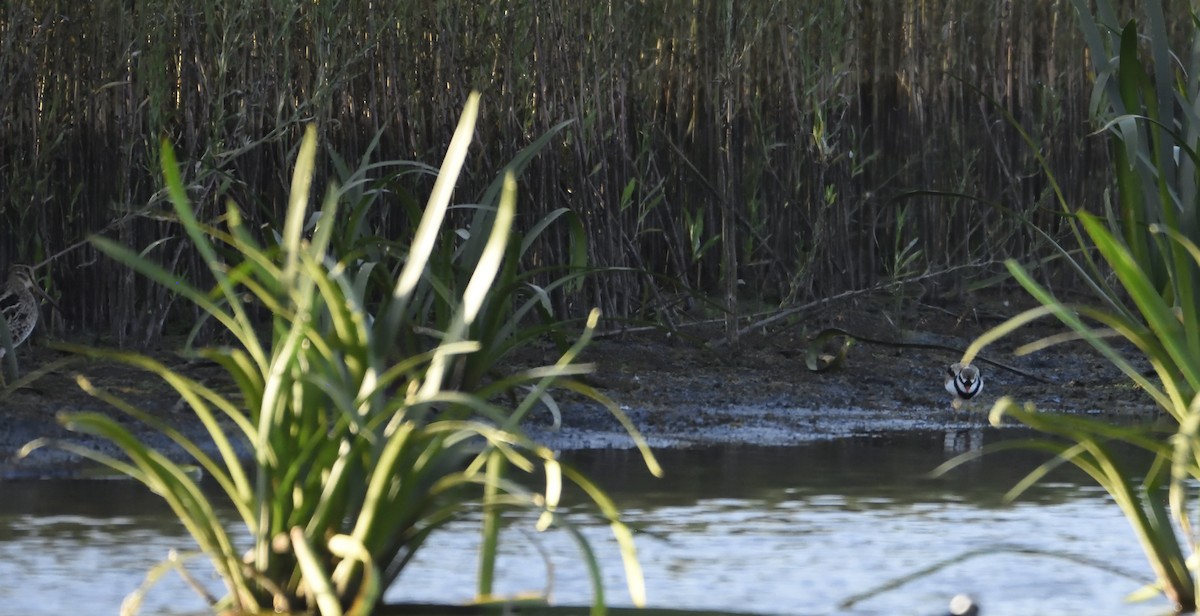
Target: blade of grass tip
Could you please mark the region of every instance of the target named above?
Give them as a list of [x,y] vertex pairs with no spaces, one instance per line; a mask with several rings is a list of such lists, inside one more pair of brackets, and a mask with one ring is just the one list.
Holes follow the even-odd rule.
[[1150,362],[1156,373],[1163,377],[1157,383],[1142,373],[1111,345],[1107,344],[1098,332],[1084,331],[1080,333],[1081,337],[1150,396],[1165,409],[1171,409],[1174,404],[1171,400],[1179,395],[1173,377],[1167,377],[1159,358],[1167,355],[1150,330],[1139,322],[1130,322],[1119,316],[1098,311],[1086,306],[1077,307],[1081,315],[1094,319],[1106,325],[1126,340],[1133,343]]
[[[1066,309],[1062,304],[1055,302],[1026,310],[1012,317],[982,334],[971,343],[965,351],[960,361],[965,364],[969,364],[985,348],[992,343],[1007,336],[1032,321],[1051,315],[1056,315]],[[1023,268],[1012,259],[1005,263],[1008,268],[1015,276],[1017,270],[1024,272]]]
[[[345,534],[338,534],[331,537],[327,546],[332,555],[345,560],[352,560],[360,562],[364,572],[358,593],[354,598],[346,612],[346,616],[366,616],[372,612],[381,595],[380,573],[369,550],[360,542]],[[339,593],[343,595],[347,589],[339,588]]]
[[[576,392],[581,390],[593,400],[599,402],[607,408],[621,424],[634,441],[648,469],[652,475],[659,478],[663,477],[663,470],[644,438],[631,420],[614,401],[604,394],[585,384],[577,382],[572,382],[577,385]],[[588,343],[594,335],[601,312],[597,307],[590,312],[581,337],[581,342]]]
[[[176,549],[170,549],[166,559],[157,564],[148,572],[141,586],[123,599],[119,612],[120,616],[134,616],[140,612],[142,603],[146,595],[158,582],[164,574],[172,571],[176,572],[192,591],[196,593],[210,608],[216,606],[219,600],[193,576],[185,567],[184,560]],[[189,559],[204,554],[194,552],[186,554]]]
[[521,239],[520,247],[518,253],[523,258],[529,249],[543,232],[556,220],[561,216],[573,214],[568,208],[559,208],[548,213],[544,216],[531,227]]
[[[1073,314],[1067,314],[1067,319],[1060,319],[1073,328],[1078,324],[1081,329],[1049,336],[1018,346],[1012,353],[1017,356],[1029,355],[1058,344],[1080,340],[1085,341],[1098,351],[1111,363],[1129,377],[1140,387],[1145,390],[1157,401],[1161,402],[1167,399],[1151,380],[1147,378],[1105,340],[1109,338],[1123,339],[1133,343],[1144,354],[1152,358],[1160,354],[1151,347],[1155,342],[1150,331],[1139,323],[1128,321],[1121,315],[1109,313],[1084,305],[1068,307],[1079,315],[1094,319],[1107,326],[1102,328],[1089,328]],[[1044,295],[1031,291],[1033,297],[1050,297],[1048,293]]]
[[487,242],[474,272],[463,295],[463,320],[467,325],[473,322],[481,309],[501,264],[515,215],[516,191],[515,177],[510,173],[506,174],[496,216]]
[[[360,455],[359,451],[370,444],[365,438],[353,444],[340,444],[337,456],[324,472],[325,477],[317,497],[317,502],[308,518],[305,532],[312,536],[321,536],[340,516],[345,507],[345,496],[350,484],[357,479],[358,474],[351,460]],[[337,571],[333,573],[336,580]]]
[[547,529],[552,522],[561,500],[563,482],[561,466],[554,456],[543,458],[543,466],[546,476],[546,487],[544,493],[545,502],[544,510],[535,526],[539,532]]
[[590,341],[594,332],[594,326],[599,317],[599,310],[594,308],[589,316],[588,325],[578,340],[562,354],[553,366],[526,371],[520,375],[529,378],[538,378],[538,382],[523,398],[521,402],[513,411],[501,428],[508,431],[515,430],[528,412],[539,402],[543,402],[556,418],[556,424],[560,423],[556,408],[546,392],[552,385],[566,383],[560,378],[571,374],[590,373],[594,368],[590,365],[571,364],[575,358],[580,354]]
[[[157,584],[164,574],[176,569],[176,563],[170,556],[165,560],[161,561],[148,571],[139,587],[125,597],[122,601],[119,611],[119,616],[134,616],[139,613],[144,598],[153,587]],[[209,606],[214,605],[210,601]],[[210,597],[203,597],[207,600]]]
[[163,287],[183,296],[195,305],[219,320],[228,330],[236,332],[237,324],[233,317],[222,310],[217,303],[210,299],[208,294],[179,279],[179,277],[151,261],[143,259],[123,245],[101,236],[93,236],[90,241],[94,246],[111,258],[132,268]]
[[[564,121],[552,127],[540,136],[536,140],[520,150],[506,165],[505,172],[496,178],[487,188],[481,197],[479,202],[483,204],[492,203],[503,189],[506,175],[519,176],[530,163],[550,141],[561,131],[574,122],[573,119]],[[479,224],[485,224],[491,214],[488,208],[479,208],[472,220],[472,226]],[[468,260],[473,259],[480,249],[472,246],[473,242],[468,242],[464,247],[464,254]]]
[[221,260],[208,237],[204,232],[204,227],[196,218],[196,211],[192,210],[192,204],[179,173],[179,162],[175,160],[175,150],[168,140],[163,139],[161,161],[163,178],[167,185],[167,193],[181,224],[188,235],[219,283],[226,282],[221,288],[227,299],[236,299],[236,295],[224,279],[224,271],[221,264]]
[[399,275],[385,321],[384,339],[390,339],[398,331],[400,320],[406,309],[405,305],[421,277],[430,256],[456,183],[468,151],[478,113],[480,94],[473,91],[469,96],[450,144],[409,250],[406,262]]
[[[551,431],[559,431],[562,427],[562,413],[557,403],[551,395],[543,392],[539,397],[543,405],[551,415],[552,420],[550,428]],[[593,372],[589,368],[586,373]]]
[[1075,464],[1079,456],[1086,451],[1086,446],[1081,444],[1065,447],[1061,444],[1045,442],[1041,448],[1049,450],[1055,454],[1053,458],[1041,464],[1031,471],[1004,494],[1004,500],[1011,503],[1034,486],[1050,473],[1067,463]]
[[[947,460],[929,472],[928,476],[932,478],[939,478],[951,472],[964,464],[998,452],[1017,450],[1026,451],[1031,449],[1036,450],[1044,450],[1054,454],[1061,450],[1061,445],[1051,442],[1044,438],[1028,438],[1026,439],[1016,439],[986,444],[980,448],[961,453]],[[1003,399],[1007,403],[1011,403],[1011,399]]]
[[316,553],[308,542],[301,527],[293,527],[289,533],[292,549],[301,572],[301,581],[307,588],[310,594],[314,599],[322,616],[343,616],[341,605],[328,575],[325,571]]
[[663,477],[663,471],[647,442],[628,416],[615,401],[587,384],[574,380],[566,380],[561,382],[562,387],[585,396],[602,405],[614,416],[630,436],[641,454],[649,472],[656,477]]
[[283,283],[285,287],[291,287],[293,281],[298,274],[300,247],[314,170],[317,147],[317,132],[315,124],[310,124],[306,127],[299,151],[290,187],[288,209],[286,215],[282,238],[282,246],[286,259],[283,275]]
[[[463,470],[464,475],[472,477],[478,474],[480,468],[486,465],[494,451],[503,454],[509,463],[525,473],[531,473],[536,469],[536,465],[513,445],[529,450],[540,459],[552,456],[549,449],[540,446],[518,433],[503,430],[483,422],[471,420],[440,420],[428,426],[427,431],[440,434],[446,433],[447,446],[479,436],[487,440],[488,447],[481,451]],[[460,396],[465,399],[472,396]]]
[[608,495],[600,488],[583,475],[569,467],[562,467],[563,472],[571,481],[584,490],[609,522],[610,529],[619,546],[625,572],[628,591],[632,602],[637,607],[644,607],[646,602],[646,590],[643,572],[637,557],[637,551],[630,528],[620,519],[620,512]]
[[22,446],[15,455],[15,459],[20,460],[30,455],[39,448],[51,447],[93,461],[127,477],[148,485],[143,473],[137,466],[93,450],[89,447],[68,441],[48,438],[40,438],[29,442]]

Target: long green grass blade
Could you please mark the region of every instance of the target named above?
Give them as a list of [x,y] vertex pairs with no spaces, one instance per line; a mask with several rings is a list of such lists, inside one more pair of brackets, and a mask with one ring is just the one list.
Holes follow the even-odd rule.
[[1108,261],[1153,331],[1189,381],[1194,387],[1200,384],[1200,366],[1190,358],[1181,323],[1150,282],[1149,277],[1139,265],[1132,254],[1113,237],[1098,219],[1083,214],[1082,222],[1098,248]]
[[290,286],[298,274],[301,236],[308,211],[309,194],[313,177],[317,145],[317,133],[315,125],[310,124],[306,127],[293,174],[283,232],[282,245],[286,259],[284,266],[282,281],[285,286]]
[[468,98],[458,125],[452,138],[425,210],[414,236],[406,261],[397,280],[385,320],[386,327],[381,336],[387,340],[398,332],[401,318],[433,250],[434,243],[449,203],[460,171],[464,163],[478,113],[479,95],[473,92]]
[[319,557],[300,528],[293,528],[289,533],[292,548],[303,576],[304,583],[319,609],[322,616],[343,616],[340,602],[334,590],[333,585]]
[[497,502],[500,489],[500,482],[505,464],[502,453],[498,450],[492,450],[487,456],[486,469],[482,496],[483,520],[481,527],[481,543],[478,559],[477,592],[477,601],[492,597],[494,584],[496,563],[498,556],[499,535],[501,526],[500,521],[501,512]]
[[[162,143],[161,164],[166,186],[177,216],[217,282],[232,313],[235,323],[228,326],[230,331],[235,333],[253,330],[252,324],[245,310],[239,295],[227,278],[224,273],[224,263],[218,256],[215,249],[204,232],[204,228],[196,218],[179,174],[178,166],[172,146],[165,139]],[[266,364],[265,354],[257,339],[250,337],[243,337],[238,340],[261,367]],[[136,262],[127,264],[136,267],[142,267]]]

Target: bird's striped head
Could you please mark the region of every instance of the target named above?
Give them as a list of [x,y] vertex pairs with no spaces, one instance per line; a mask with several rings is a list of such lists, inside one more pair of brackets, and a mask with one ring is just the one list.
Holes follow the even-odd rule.
[[32,267],[28,265],[16,264],[9,267],[8,280],[8,284],[15,287],[31,289],[36,287],[35,279]]

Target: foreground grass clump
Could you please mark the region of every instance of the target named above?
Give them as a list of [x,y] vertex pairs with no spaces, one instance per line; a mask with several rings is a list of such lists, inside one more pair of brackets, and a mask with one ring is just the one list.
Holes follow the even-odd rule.
[[[1060,205],[1079,245],[1077,250],[1061,250],[1064,258],[1093,291],[1094,302],[1073,305],[1062,302],[1021,265],[1009,260],[1007,269],[1042,304],[989,331],[969,348],[963,361],[968,361],[985,346],[1037,318],[1053,314],[1072,330],[1074,334],[1046,339],[1017,350],[1026,353],[1062,341],[1084,339],[1133,380],[1174,420],[1172,428],[1115,425],[1092,418],[1043,413],[1004,397],[990,412],[993,425],[1011,417],[1048,437],[1003,446],[1033,447],[1056,456],[1011,490],[1013,498],[1057,466],[1068,462],[1083,470],[1105,489],[1130,522],[1148,558],[1156,580],[1135,596],[1165,595],[1179,611],[1193,612],[1197,606],[1196,568],[1200,565],[1195,520],[1200,482],[1200,302],[1200,232],[1196,143],[1200,137],[1200,81],[1200,56],[1172,52],[1161,2],[1146,2],[1146,32],[1140,36],[1138,23],[1117,24],[1112,4],[1101,0],[1095,16],[1084,1],[1075,2],[1095,66],[1101,129],[1112,141],[1117,204],[1102,217],[1070,209],[1060,195]],[[1143,469],[1113,454],[1117,445],[1151,452],[1153,463]],[[1127,340],[1153,368],[1153,375],[1143,374],[1111,340]],[[1185,58],[1186,70],[1176,70]]]
[[[184,190],[171,147],[165,146],[161,165],[176,213],[217,284],[208,292],[179,281],[172,273],[109,240],[95,239],[98,248],[185,297],[220,325],[230,345],[196,350],[197,354],[222,366],[237,387],[237,395],[226,395],[139,354],[79,348],[79,352],[143,367],[173,385],[207,430],[216,455],[155,416],[81,380],[88,391],[173,440],[216,482],[254,542],[248,551],[234,549],[233,530],[216,513],[218,504],[186,469],[142,442],[117,420],[96,413],[75,413],[62,416],[67,428],[108,438],[128,456],[128,461],[66,443],[55,443],[140,480],[166,500],[223,580],[227,594],[213,607],[245,614],[268,610],[367,615],[436,529],[468,512],[483,513],[478,598],[490,599],[500,516],[516,507],[537,512],[538,531],[558,523],[571,529],[560,502],[564,479],[579,485],[592,500],[620,543],[633,601],[643,603],[644,592],[630,532],[607,496],[586,478],[557,462],[553,452],[523,436],[517,420],[536,403],[549,401],[549,387],[585,370],[572,362],[593,333],[598,315],[594,310],[580,339],[565,348],[555,364],[502,377],[482,394],[448,385],[459,361],[485,350],[469,334],[477,320],[502,320],[513,312],[492,294],[499,273],[503,271],[515,207],[515,180],[506,173],[487,224],[471,227],[471,235],[484,237],[461,290],[431,276],[433,261],[449,261],[454,248],[437,239],[473,131],[479,96],[471,95],[406,256],[395,264],[340,260],[329,247],[338,222],[338,192],[332,189],[311,227],[308,199],[316,158],[316,131],[309,127],[299,151],[286,218],[274,244],[261,245],[243,224],[240,210],[230,203],[222,230],[198,222]],[[429,323],[412,321],[414,301],[446,316],[434,341],[415,353],[398,355],[396,342]],[[372,312],[364,279],[379,267],[395,270],[393,287]],[[593,612],[603,612],[604,598],[598,566],[586,541],[577,533],[595,585]],[[512,468],[541,480],[519,482],[509,477]],[[517,401],[515,409],[494,405],[499,396]],[[271,315],[262,323],[253,316],[265,310]],[[647,450],[647,463],[658,472]]]

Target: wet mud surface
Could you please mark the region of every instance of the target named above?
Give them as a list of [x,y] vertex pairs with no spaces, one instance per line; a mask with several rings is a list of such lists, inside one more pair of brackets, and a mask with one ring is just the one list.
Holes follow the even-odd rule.
[[[1153,417],[1158,414],[1150,399],[1083,342],[1071,342],[1019,358],[1012,352],[1023,343],[1063,331],[1063,327],[1048,318],[983,350],[982,357],[1009,365],[1024,375],[980,361],[984,391],[959,412],[944,387],[945,370],[978,335],[1027,306],[1013,306],[1001,300],[948,307],[920,305],[896,312],[887,300],[846,303],[772,324],[742,336],[736,348],[723,344],[720,323],[685,323],[676,336],[653,330],[599,336],[580,359],[597,367],[585,380],[616,401],[651,444],[657,447],[690,447],[724,443],[779,445],[896,430],[966,429],[987,424],[987,413],[1000,395],[1035,403],[1040,410],[1122,417]],[[64,430],[55,419],[63,412],[94,411],[119,416],[104,403],[84,393],[75,382],[77,374],[178,426],[185,434],[204,442],[204,431],[185,404],[154,375],[123,366],[83,362],[51,373],[0,401],[0,477],[17,478],[70,475],[80,468],[78,457],[45,447],[18,462],[16,452],[34,437],[62,438],[112,452],[104,442]],[[525,425],[530,435],[557,449],[627,447],[633,443],[605,408],[569,393],[559,393],[563,426],[554,430],[549,412],[536,411]],[[810,339],[827,326],[853,333],[857,338],[840,367],[817,373],[807,369],[805,350]],[[156,354],[163,362],[212,387],[229,388],[216,365],[188,362],[165,352]],[[54,361],[61,353],[37,345],[20,350],[24,369]],[[555,359],[548,349],[513,359],[515,363],[533,365]],[[149,437],[176,457],[181,453],[162,437]],[[142,435],[150,433],[136,421],[124,420],[128,428]]]
[[[714,324],[685,328],[684,333],[709,345],[672,340],[657,332],[600,338],[585,353],[583,359],[598,365],[591,381],[620,404],[654,446],[683,447],[719,443],[786,444],[896,430],[963,429],[986,425],[988,412],[1000,396],[1034,403],[1039,410],[1127,418],[1153,418],[1160,414],[1149,397],[1083,341],[1066,343],[1020,357],[1013,352],[1023,344],[1066,331],[1055,319],[1044,319],[984,349],[981,357],[1009,366],[1013,371],[976,360],[984,378],[984,391],[956,412],[944,387],[947,366],[960,359],[962,351],[981,334],[1028,306],[997,301],[947,309],[923,305],[897,317],[876,301],[800,317],[795,323],[775,325],[742,337],[736,350],[711,344],[723,337],[723,328]],[[564,413],[562,431],[537,433],[570,447],[619,446],[630,443],[614,420],[608,422],[609,432],[601,437],[598,431],[605,418],[592,413]],[[857,337],[840,368],[817,373],[807,369],[805,349],[816,334],[827,327],[851,332]],[[1128,346],[1126,357],[1137,358],[1136,350]],[[1139,359],[1133,363],[1148,370],[1150,365]]]

